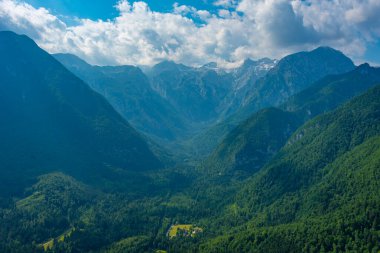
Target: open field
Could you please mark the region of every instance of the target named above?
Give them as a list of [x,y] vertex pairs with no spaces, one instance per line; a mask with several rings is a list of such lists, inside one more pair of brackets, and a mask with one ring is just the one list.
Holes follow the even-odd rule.
[[172,225],[169,229],[167,233],[167,236],[171,239],[177,236],[182,236],[184,237],[189,236],[193,237],[197,234],[204,231],[202,230],[204,229],[195,226],[191,224],[178,224],[176,225]]

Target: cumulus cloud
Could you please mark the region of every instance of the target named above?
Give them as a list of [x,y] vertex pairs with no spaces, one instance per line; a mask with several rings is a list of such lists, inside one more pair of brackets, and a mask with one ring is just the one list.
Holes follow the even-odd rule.
[[75,25],[70,25],[43,8],[36,8],[19,0],[0,0],[0,28],[26,34],[35,40],[43,48],[52,53],[61,52],[73,53],[94,64],[104,65],[109,64],[135,64],[150,65],[165,59],[172,60],[190,65],[199,65],[213,61],[225,66],[235,66],[248,57],[255,58],[267,56],[274,58],[280,58],[286,54],[301,50],[306,50],[321,45],[327,45],[335,47],[355,58],[360,58],[365,52],[367,43],[378,40],[380,36],[380,22],[377,16],[380,11],[380,4],[378,0],[243,0],[239,2],[234,0],[218,0],[213,3],[221,8],[214,15],[206,10],[198,10],[191,6],[175,4],[171,13],[162,13],[151,10],[145,2],[136,2],[132,4],[126,0],[122,0],[115,6],[120,14],[115,19],[104,21],[100,20],[78,19]]
[[219,6],[228,8],[237,7],[235,6],[239,3],[238,2],[237,0],[217,0],[213,3],[215,6]]
[[0,26],[3,30],[7,28],[19,33],[26,33],[35,40],[42,41],[49,43],[49,41],[53,43],[49,46],[53,48],[65,33],[61,33],[67,29],[65,24],[55,16],[50,14],[49,11],[43,8],[36,9],[28,4],[11,1],[0,1]]

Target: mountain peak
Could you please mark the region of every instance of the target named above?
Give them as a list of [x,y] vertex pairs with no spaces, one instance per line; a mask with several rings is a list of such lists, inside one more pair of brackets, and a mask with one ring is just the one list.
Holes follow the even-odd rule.
[[181,64],[178,64],[171,60],[165,60],[163,61],[162,61],[158,63],[155,65],[153,66],[156,67],[176,67]]
[[165,60],[153,66],[152,70],[155,72],[172,71],[185,70],[191,68],[182,64],[178,64],[173,61],[169,60]]
[[159,65],[177,65],[174,61],[170,60],[164,60],[156,64],[156,66]]
[[65,63],[69,63],[69,62],[73,65],[78,68],[89,67],[90,67],[90,64],[89,64],[84,60],[77,56],[73,54],[65,53],[58,53],[56,54],[52,54],[53,57],[65,65]]
[[356,68],[357,69],[355,70],[360,72],[360,74],[365,75],[366,75],[372,71],[375,70],[375,69],[371,67],[368,63],[364,63],[360,65]]
[[19,45],[20,43],[24,46],[22,47],[27,50],[25,47],[31,48],[38,47],[36,43],[31,39],[27,36],[22,34],[22,35],[16,33],[11,31],[0,31],[0,39],[1,43],[0,44],[9,45],[9,46],[14,45]]
[[258,63],[250,58],[246,58],[243,63],[242,66],[242,67],[247,66],[256,65],[254,64]]
[[327,46],[320,46],[311,51],[339,51],[331,47]]
[[204,68],[213,69],[217,69],[218,67],[217,63],[215,62],[210,62],[205,64],[201,67]]
[[[313,55],[318,55],[331,57],[336,56],[336,57],[343,56],[349,59],[349,58],[340,51],[331,47],[325,46],[321,46],[314,49],[307,53],[309,53]],[[350,61],[352,62],[351,59]]]
[[356,68],[361,69],[367,69],[371,68],[370,64],[368,63],[364,63],[360,65]]
[[309,66],[312,62],[320,67],[324,65],[328,64],[331,71],[334,67],[337,70],[336,73],[340,73],[348,71],[354,69],[355,66],[351,59],[346,56],[342,52],[327,46],[323,46],[310,51],[299,52],[294,54],[289,55],[280,60],[277,64],[278,68],[289,68],[290,66],[295,67],[296,64],[299,67],[308,68],[310,72],[315,70],[311,69],[310,70],[310,66],[306,67],[305,64],[306,62]]
[[0,31],[0,36],[3,38],[14,38],[12,39],[21,38],[26,39],[30,41],[34,41],[27,36],[22,34],[18,34],[12,31]]

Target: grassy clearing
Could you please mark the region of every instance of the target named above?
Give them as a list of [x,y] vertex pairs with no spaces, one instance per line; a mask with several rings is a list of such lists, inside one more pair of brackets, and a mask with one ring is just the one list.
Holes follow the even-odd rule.
[[44,201],[46,196],[38,192],[37,192],[23,199],[19,200],[16,204],[17,208],[22,209],[33,209],[37,203],[40,203]]
[[190,236],[195,238],[196,234],[203,232],[203,229],[199,227],[197,227],[191,224],[178,224],[176,225],[172,225],[169,229],[167,235],[170,239],[171,239],[178,236],[186,237]]
[[66,231],[62,234],[59,236],[55,238],[51,239],[48,241],[39,245],[45,250],[43,251],[47,251],[53,248],[54,247],[54,243],[56,242],[61,243],[59,242],[64,242],[65,238],[66,238],[70,237],[75,229],[73,228]]

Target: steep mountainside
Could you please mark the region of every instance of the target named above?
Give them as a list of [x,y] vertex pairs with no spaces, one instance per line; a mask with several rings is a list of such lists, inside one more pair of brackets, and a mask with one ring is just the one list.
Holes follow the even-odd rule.
[[204,167],[212,173],[232,178],[236,175],[245,176],[250,175],[256,172],[280,150],[290,136],[302,122],[297,115],[292,113],[275,108],[267,108],[256,113],[250,118],[241,124],[229,133],[226,137],[218,146],[205,163]]
[[245,102],[247,108],[243,109],[251,112],[266,106],[277,105],[283,102],[292,95],[308,87],[316,81],[328,75],[344,73],[354,69],[354,64],[350,59],[340,52],[328,47],[321,47],[309,52],[301,52],[287,56],[280,60],[276,66],[267,73],[262,79],[258,80],[254,88],[250,90]]
[[251,90],[255,89],[255,85],[256,81],[265,76],[268,72],[270,70],[276,66],[278,60],[272,60],[268,58],[264,58],[256,61],[247,58],[241,66],[235,69],[230,73],[233,77],[232,89],[229,93],[223,100],[221,104],[222,111],[223,111],[219,120],[224,119],[234,113],[243,106],[244,99]]
[[289,97],[302,90],[308,87],[318,80],[328,75],[344,73],[354,69],[355,67],[352,61],[340,52],[328,47],[321,47],[312,51],[298,53],[287,56],[280,60],[274,68],[270,69],[266,75],[252,84],[247,84],[252,87],[247,95],[242,102],[243,106],[233,115],[207,129],[196,136],[192,139],[191,144],[202,153],[207,153],[214,149],[216,146],[226,135],[230,131],[240,123],[245,120],[251,115],[261,109],[272,106],[277,106],[286,101]]
[[162,164],[152,152],[145,141],[108,103],[105,99],[93,91],[84,83],[65,68],[51,56],[40,48],[31,40],[25,36],[20,36],[10,32],[0,32],[0,39],[0,101],[0,158],[2,162],[0,180],[1,194],[22,188],[34,176],[51,171],[63,171],[89,181],[104,180],[111,178],[117,174],[116,167],[124,171],[135,172],[160,168]]
[[92,66],[74,55],[64,54],[57,54],[53,56],[72,72],[90,85],[90,87],[105,97],[116,110],[134,127],[140,131],[155,139],[172,140],[176,139],[179,135],[183,135],[187,130],[186,121],[168,102],[151,89],[149,81],[145,75],[139,68],[132,66],[105,66],[107,67]]
[[380,69],[371,67],[367,64],[363,64],[352,71],[341,75],[333,75],[322,79],[314,84],[310,87],[292,97],[280,107],[282,109],[264,109],[254,114],[247,120],[241,124],[227,135],[225,139],[221,142],[206,163],[208,168],[212,168],[219,173],[235,173],[240,170],[254,172],[261,167],[280,150],[294,131],[306,121],[320,114],[334,109],[338,106],[352,98],[364,92],[369,88],[380,83]]
[[219,73],[212,69],[208,68],[193,68],[167,61],[155,65],[148,73],[152,87],[163,97],[169,101],[180,113],[193,122],[206,122],[218,117],[219,105],[220,101],[227,95],[231,88],[232,82],[232,76],[225,73]]
[[[234,234],[219,238],[205,245],[204,252],[229,252],[238,250],[242,252],[272,252],[349,251],[355,250],[360,252],[378,250],[380,225],[379,205],[380,151],[380,86],[376,86],[363,95],[356,98],[332,112],[319,116],[308,122],[296,131],[278,155],[257,174],[246,182],[244,187],[235,199],[235,213],[229,219],[245,220],[245,226],[237,227]],[[315,234],[322,235],[316,238]]]

